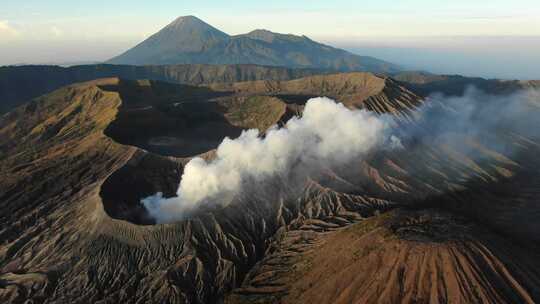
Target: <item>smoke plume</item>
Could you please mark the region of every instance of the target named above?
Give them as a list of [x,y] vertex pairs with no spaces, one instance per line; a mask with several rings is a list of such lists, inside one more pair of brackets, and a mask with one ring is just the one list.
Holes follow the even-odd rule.
[[[421,108],[416,111],[418,118],[414,123],[405,125],[394,131],[402,141],[412,143],[418,148],[431,147],[445,145],[466,155],[473,160],[479,160],[485,155],[463,144],[465,138],[473,138],[485,146],[510,156],[514,153],[515,147],[509,143],[510,134],[518,134],[522,136],[536,136],[540,135],[538,131],[539,123],[538,115],[540,108],[540,91],[532,89],[528,90],[521,90],[511,94],[497,95],[488,94],[474,87],[468,87],[462,96],[445,96],[441,94],[432,94]],[[405,148],[410,149],[411,144]]]
[[[364,110],[350,110],[328,98],[314,98],[307,102],[302,117],[293,117],[283,128],[273,127],[263,135],[256,130],[247,130],[237,139],[226,138],[217,149],[216,157],[211,162],[196,157],[186,165],[176,197],[164,198],[161,193],[141,200],[150,215],[160,223],[167,223],[183,219],[198,208],[211,205],[226,205],[244,191],[259,189],[262,182],[277,176],[288,185],[301,187],[308,178],[317,178],[324,170],[341,167],[351,161],[359,162],[372,152],[381,150],[398,152],[404,149],[409,153],[425,153],[435,147],[446,146],[467,156],[473,161],[481,161],[488,156],[465,142],[469,138],[473,138],[483,146],[510,157],[521,148],[510,140],[517,136],[539,137],[540,121],[538,114],[540,110],[540,92],[536,90],[524,90],[511,94],[494,96],[470,87],[463,96],[455,97],[434,94],[427,98],[423,106],[415,110],[413,121],[394,120],[388,116],[380,116]],[[418,163],[418,168],[413,168],[416,174],[425,174],[421,170],[422,166]],[[450,168],[438,168],[444,171]]]
[[[182,219],[197,207],[209,204],[227,204],[242,191],[246,184],[259,182],[278,175],[286,178],[303,179],[315,175],[325,168],[339,165],[363,156],[379,145],[390,140],[387,136],[389,125],[387,118],[364,110],[350,110],[328,98],[314,98],[307,102],[302,117],[292,117],[283,128],[273,127],[263,135],[254,129],[245,131],[236,139],[226,138],[218,147],[215,159],[207,162],[201,158],[194,158],[186,165],[176,197],[165,199],[160,192],[141,201],[150,214],[161,224]],[[399,141],[394,135],[390,141],[395,146]]]

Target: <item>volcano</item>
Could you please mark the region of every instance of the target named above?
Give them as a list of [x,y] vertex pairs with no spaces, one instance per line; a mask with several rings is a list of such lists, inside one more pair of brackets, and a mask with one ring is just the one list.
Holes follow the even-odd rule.
[[[540,301],[539,204],[540,133],[501,129],[499,135],[505,138],[505,146],[491,144],[486,138],[457,129],[448,130],[438,138],[457,138],[462,145],[455,147],[444,141],[403,140],[404,149],[384,150],[346,164],[347,170],[327,170],[292,196],[280,196],[287,187],[279,179],[266,182],[264,195],[256,192],[226,205],[203,208],[186,220],[158,226],[140,200],[161,191],[166,198],[174,196],[187,163],[196,156],[209,160],[215,158],[215,150],[224,137],[236,137],[245,129],[256,128],[263,132],[302,113],[307,99],[324,95],[342,102],[348,109],[361,109],[394,117],[396,130],[427,130],[431,126],[419,117],[424,106],[438,103],[414,91],[414,87],[390,78],[366,73],[343,73],[306,76],[290,80],[266,80],[212,83],[199,86],[147,80],[127,80],[116,77],[69,85],[37,98],[0,117],[0,207],[0,301],[7,303],[30,301],[48,303],[140,302],[161,303],[423,303],[473,302],[478,303],[532,303]],[[266,43],[280,40],[267,32],[254,32],[252,38]],[[208,38],[218,44],[223,35],[218,30]],[[534,116],[538,108],[533,105],[527,110]],[[178,27],[185,27],[184,20],[178,20]]]
[[230,36],[215,28],[194,16],[184,16],[177,19],[158,32],[128,51],[108,61],[109,64],[147,65],[188,64],[251,64],[300,68],[330,69],[336,71],[396,72],[401,70],[398,66],[372,57],[355,55],[346,51],[318,43],[305,36],[299,36],[275,33],[265,30],[256,30],[246,34]]

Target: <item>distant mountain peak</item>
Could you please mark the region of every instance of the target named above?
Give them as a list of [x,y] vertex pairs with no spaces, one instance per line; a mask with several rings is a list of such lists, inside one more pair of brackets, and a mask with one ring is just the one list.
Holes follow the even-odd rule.
[[246,34],[230,36],[200,19],[191,15],[179,17],[158,32],[128,51],[108,61],[108,63],[141,65],[186,64],[190,63],[205,64],[251,64],[275,66],[326,69],[341,71],[357,71],[390,72],[400,70],[397,66],[377,59],[358,56],[342,50],[333,48],[312,40],[305,36],[277,33],[264,29],[257,29]]
[[181,16],[176,19],[168,25],[166,26],[170,28],[192,27],[206,28],[215,29],[215,28],[210,25],[197,17],[192,15],[187,15],[189,16]]
[[148,62],[153,62],[158,58],[166,57],[167,58],[172,58],[182,53],[187,53],[187,54],[200,52],[213,46],[229,39],[229,35],[213,27],[195,16],[190,15],[179,17],[143,42],[119,56],[111,60],[111,62],[126,60],[131,63],[139,61]]
[[184,16],[180,16],[171,23],[179,23],[187,21],[190,21],[205,22],[203,21],[197,17],[193,15],[188,15]]
[[159,32],[156,35],[162,34],[166,32],[171,32],[177,35],[181,35],[182,37],[198,35],[205,35],[210,34],[214,36],[221,36],[224,38],[229,36],[223,32],[200,19],[191,15],[187,16],[181,16],[176,19],[165,27]]

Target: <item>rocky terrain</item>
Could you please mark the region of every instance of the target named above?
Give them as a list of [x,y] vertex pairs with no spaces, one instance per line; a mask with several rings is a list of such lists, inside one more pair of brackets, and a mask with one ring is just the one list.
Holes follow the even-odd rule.
[[373,217],[343,229],[338,229],[330,225],[320,226],[313,232],[305,228],[289,232],[274,245],[273,252],[262,260],[248,275],[242,286],[227,297],[226,303],[243,303],[248,302],[275,303],[278,298],[281,303],[504,303],[534,303],[538,298],[537,290],[538,278],[538,254],[517,246],[484,228],[464,218],[436,210],[420,211],[393,211]]
[[[418,117],[418,107],[433,102],[397,80],[367,73],[348,73],[310,76],[293,80],[276,79],[196,86],[112,78],[71,85],[37,98],[0,117],[0,202],[0,301],[10,303],[36,302],[43,303],[147,303],[354,303],[534,303],[540,301],[539,234],[539,164],[540,134],[500,131],[507,140],[504,149],[469,134],[453,134],[464,144],[458,148],[441,142],[404,141],[405,149],[383,151],[347,165],[348,170],[327,171],[322,178],[310,181],[300,194],[292,192],[278,180],[269,181],[265,193],[242,197],[226,207],[203,210],[189,219],[175,224],[155,225],[140,203],[140,199],[160,191],[169,197],[174,195],[186,162],[196,154],[208,158],[224,136],[233,136],[247,128],[265,129],[302,112],[304,103],[312,96],[330,96],[352,108],[362,108],[396,117],[397,129],[428,129]],[[471,158],[471,151],[483,155],[478,159]],[[539,109],[531,104],[531,114]]]

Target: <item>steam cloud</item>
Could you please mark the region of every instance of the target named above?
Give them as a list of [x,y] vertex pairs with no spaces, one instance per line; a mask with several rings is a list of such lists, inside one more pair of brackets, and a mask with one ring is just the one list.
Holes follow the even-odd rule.
[[419,148],[426,146],[436,146],[443,144],[461,152],[475,160],[479,160],[484,154],[480,154],[475,150],[468,150],[467,146],[463,144],[464,137],[474,138],[486,146],[505,153],[509,156],[515,152],[508,140],[508,133],[519,134],[525,136],[536,136],[540,135],[538,131],[539,124],[538,113],[540,109],[540,91],[534,89],[520,90],[511,94],[499,95],[490,95],[472,86],[467,88],[462,96],[445,96],[441,94],[432,94],[424,105],[416,111],[419,117],[413,124],[406,125],[395,131],[401,141],[408,142],[420,142]]
[[328,98],[314,98],[307,102],[302,117],[292,117],[283,128],[273,127],[262,136],[257,129],[245,131],[236,139],[226,138],[217,149],[216,159],[208,162],[200,158],[194,158],[186,165],[176,197],[164,198],[161,193],[141,200],[150,215],[160,223],[166,223],[180,220],[196,207],[212,204],[226,204],[239,194],[246,183],[255,183],[277,175],[284,176],[292,175],[306,178],[321,171],[325,167],[339,165],[362,156],[386,141],[390,141],[390,145],[401,146],[398,137],[387,138],[389,123],[385,116],[380,116],[364,110],[352,111]]
[[475,138],[484,145],[508,156],[514,155],[519,147],[508,142],[508,134],[517,134],[536,138],[540,136],[540,120],[538,116],[540,109],[540,90],[523,90],[512,94],[493,96],[471,87],[461,96],[450,97],[439,94],[431,95],[423,106],[415,111],[415,122],[401,122],[363,110],[352,111],[328,98],[315,98],[308,101],[302,117],[294,117],[282,128],[273,127],[263,136],[256,130],[245,131],[239,138],[233,140],[226,138],[218,148],[216,158],[208,162],[200,158],[193,159],[186,165],[176,197],[167,199],[160,193],[142,200],[150,215],[160,223],[167,223],[183,219],[196,208],[210,204],[226,204],[245,189],[254,188],[255,183],[277,176],[294,181],[289,184],[300,184],[308,178],[319,175],[327,168],[358,160],[377,149],[396,150],[404,149],[413,153],[421,153],[428,147],[446,145],[466,155],[474,161],[482,160],[487,155],[463,143],[465,138]]

